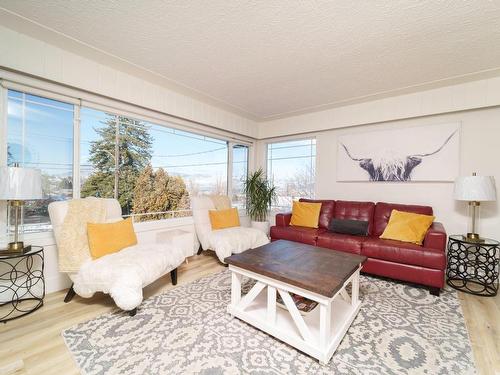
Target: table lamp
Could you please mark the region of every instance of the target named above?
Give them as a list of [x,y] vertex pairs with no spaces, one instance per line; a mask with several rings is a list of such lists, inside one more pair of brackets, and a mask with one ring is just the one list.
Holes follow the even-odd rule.
[[16,162],[15,167],[0,167],[0,200],[8,200],[15,213],[14,234],[14,241],[9,243],[7,250],[9,252],[17,252],[22,253],[24,249],[24,243],[19,240],[19,225],[21,217],[21,210],[25,200],[29,200],[42,199],[41,174],[40,170],[29,168],[19,168]]
[[472,176],[458,177],[455,182],[454,189],[454,196],[455,200],[464,201],[468,201],[472,211],[471,215],[472,219],[471,231],[466,236],[466,240],[474,242],[481,242],[481,239],[478,233],[476,233],[476,214],[480,206],[480,202],[485,201],[496,201],[496,190],[494,177],[490,176],[478,176],[474,172]]

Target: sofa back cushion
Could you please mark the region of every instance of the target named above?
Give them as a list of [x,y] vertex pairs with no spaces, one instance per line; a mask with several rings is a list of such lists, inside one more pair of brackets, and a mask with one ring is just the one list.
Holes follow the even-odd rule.
[[433,215],[433,211],[432,207],[428,206],[412,205],[396,204],[392,203],[378,202],[375,207],[374,222],[374,228],[373,235],[380,236],[384,231],[389,221],[392,211],[395,210],[425,215]]
[[194,224],[196,233],[200,243],[203,249],[205,250],[209,249],[210,245],[210,235],[212,231],[210,219],[209,214],[209,210],[214,210],[215,206],[211,198],[207,196],[194,196],[190,198]]
[[335,200],[315,200],[302,198],[298,200],[301,202],[316,203],[320,203],[322,204],[320,212],[319,221],[319,228],[328,229],[329,224],[334,215],[335,204]]
[[371,202],[345,201],[339,201],[335,201],[334,218],[339,219],[344,219],[365,221],[369,221],[368,229],[368,233],[371,235],[373,231],[373,220],[375,205],[375,203]]

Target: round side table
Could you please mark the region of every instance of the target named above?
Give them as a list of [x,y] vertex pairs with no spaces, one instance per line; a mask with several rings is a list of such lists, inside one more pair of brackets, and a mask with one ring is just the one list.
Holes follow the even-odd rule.
[[500,242],[492,239],[485,239],[481,242],[468,241],[466,237],[459,235],[451,235],[448,242],[447,267],[447,284],[456,289],[471,294],[481,296],[496,296],[498,292],[498,288],[500,248]]
[[31,313],[43,306],[43,299],[45,295],[44,266],[44,258],[43,247],[39,246],[31,246],[31,250],[22,254],[12,254],[0,255],[0,322],[6,323],[8,321],[22,317]]

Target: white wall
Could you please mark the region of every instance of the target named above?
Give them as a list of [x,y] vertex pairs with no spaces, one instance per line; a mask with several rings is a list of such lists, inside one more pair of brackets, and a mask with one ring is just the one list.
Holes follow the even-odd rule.
[[482,108],[500,106],[500,76],[495,77],[402,95],[356,104],[333,108],[326,110],[264,122],[259,125],[259,138],[263,139],[304,133],[370,124],[377,124],[391,121],[465,111]]
[[[452,197],[453,183],[390,183],[336,182],[337,137],[342,134],[395,128],[458,122],[462,122],[460,161],[460,175],[468,175],[475,171],[480,175],[493,175],[497,182],[497,194],[500,201],[499,188],[500,184],[500,142],[500,76],[367,102],[340,107],[264,122],[259,125],[259,141],[256,148],[260,154],[255,160],[265,168],[266,143],[289,138],[302,138],[315,135],[317,142],[316,195],[320,198],[355,200],[383,201],[432,205],[438,220],[444,223],[448,233],[464,233],[468,227],[467,205],[462,202],[455,202]],[[482,206],[479,230],[480,234],[500,239],[500,202],[486,202]]]
[[[73,87],[122,101],[232,132],[252,137],[257,135],[256,123],[250,119],[208,103],[189,95],[177,92],[160,84],[154,82],[153,78],[148,79],[142,78],[147,73],[134,66],[129,66],[119,61],[106,65],[95,60],[45,42],[0,25],[0,66]],[[162,81],[160,77],[156,77],[158,82]],[[82,53],[86,51],[83,45]]]
[[[438,221],[443,222],[449,234],[466,232],[468,223],[467,208],[465,202],[454,202],[453,197],[453,183],[438,183],[418,182],[400,183],[378,182],[336,182],[337,137],[341,135],[376,130],[439,124],[453,122],[461,122],[460,175],[468,175],[475,171],[480,175],[493,175],[497,182],[497,194],[500,199],[498,188],[500,184],[500,107],[495,107],[433,116],[423,117],[329,130],[309,134],[317,138],[316,193],[316,198],[324,198],[350,200],[383,201],[401,203],[429,205],[433,207]],[[486,202],[482,204],[479,232],[483,235],[500,239],[500,202]],[[273,140],[259,141],[260,159],[262,164],[265,151],[264,144]],[[307,122],[307,114],[300,120],[310,124],[328,126],[329,122],[325,118],[325,123]],[[318,114],[311,114],[311,120]],[[313,128],[304,126],[303,130]],[[283,125],[287,120],[280,120]]]

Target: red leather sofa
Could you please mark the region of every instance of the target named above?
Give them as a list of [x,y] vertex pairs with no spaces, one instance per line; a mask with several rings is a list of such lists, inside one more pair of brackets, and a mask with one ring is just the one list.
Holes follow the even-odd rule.
[[[368,202],[300,199],[304,202],[318,202],[322,203],[319,220],[318,229],[293,226],[289,225],[291,218],[291,213],[281,213],[276,215],[276,225],[270,228],[271,241],[282,239],[304,243],[330,249],[364,255],[368,258],[363,267],[363,272],[428,286],[432,295],[439,295],[440,290],[444,285],[446,261],[445,251],[447,236],[443,225],[437,222],[433,223],[426,235],[422,246],[414,244],[379,238],[386,226],[393,209],[420,214],[433,215],[433,209],[428,206],[406,205],[380,202],[376,203]],[[332,218],[369,221],[368,236],[357,236],[328,232],[328,226]]]

